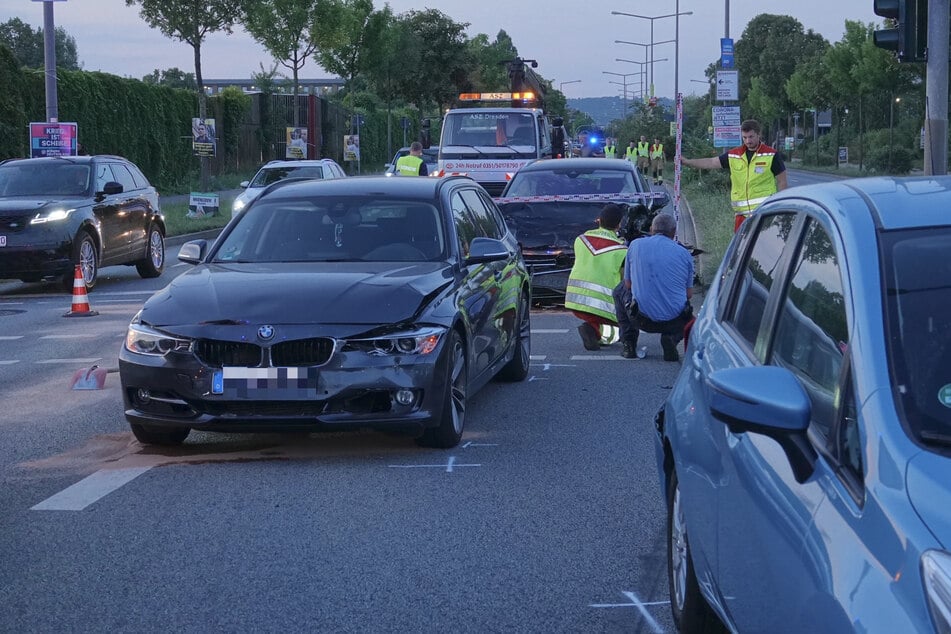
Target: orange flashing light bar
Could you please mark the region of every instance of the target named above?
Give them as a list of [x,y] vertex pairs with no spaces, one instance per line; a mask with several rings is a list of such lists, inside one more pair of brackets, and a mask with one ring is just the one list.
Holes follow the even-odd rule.
[[462,93],[458,96],[460,101],[508,101],[512,100],[533,101],[536,97],[535,93],[531,91],[526,91],[522,92],[496,92],[474,93]]

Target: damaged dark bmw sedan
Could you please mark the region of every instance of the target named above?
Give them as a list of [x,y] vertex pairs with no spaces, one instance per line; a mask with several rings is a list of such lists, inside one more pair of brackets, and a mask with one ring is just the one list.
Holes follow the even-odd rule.
[[422,179],[372,177],[322,181],[286,181],[273,185],[229,223],[214,245],[198,239],[182,246],[178,259],[196,265],[149,299],[133,319],[118,360],[126,417],[138,441],[151,444],[183,443],[191,429],[230,432],[315,431],[369,427],[411,432],[423,446],[449,448],[458,444],[463,432],[468,397],[494,377],[517,382],[528,377],[530,348],[530,279],[517,244],[487,192],[469,178]]

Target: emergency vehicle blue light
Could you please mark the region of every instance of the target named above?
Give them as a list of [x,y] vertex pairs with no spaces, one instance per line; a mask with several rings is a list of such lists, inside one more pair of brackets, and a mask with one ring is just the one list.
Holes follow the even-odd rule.
[[592,145],[596,145],[599,141],[598,137],[594,136],[590,136],[589,139],[589,143]]

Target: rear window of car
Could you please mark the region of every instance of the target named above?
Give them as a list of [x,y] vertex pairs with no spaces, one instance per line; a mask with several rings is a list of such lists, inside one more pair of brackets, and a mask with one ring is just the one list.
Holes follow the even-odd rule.
[[255,177],[250,186],[253,187],[263,187],[287,178],[302,178],[323,179],[323,167],[311,165],[309,166],[297,166],[265,168],[261,169]]
[[508,196],[559,195],[637,193],[641,191],[636,182],[632,171],[599,169],[552,169],[544,170],[523,171],[516,174],[507,192]]

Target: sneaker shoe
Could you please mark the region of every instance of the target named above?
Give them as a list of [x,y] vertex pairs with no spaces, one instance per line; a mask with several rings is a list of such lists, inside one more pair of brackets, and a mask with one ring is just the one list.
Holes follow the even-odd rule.
[[587,323],[583,323],[578,326],[578,331],[581,337],[585,349],[591,351],[596,351],[600,349],[600,336],[597,330]]
[[621,355],[623,358],[630,359],[638,358],[636,352],[636,348],[635,344],[628,343],[624,343]]

